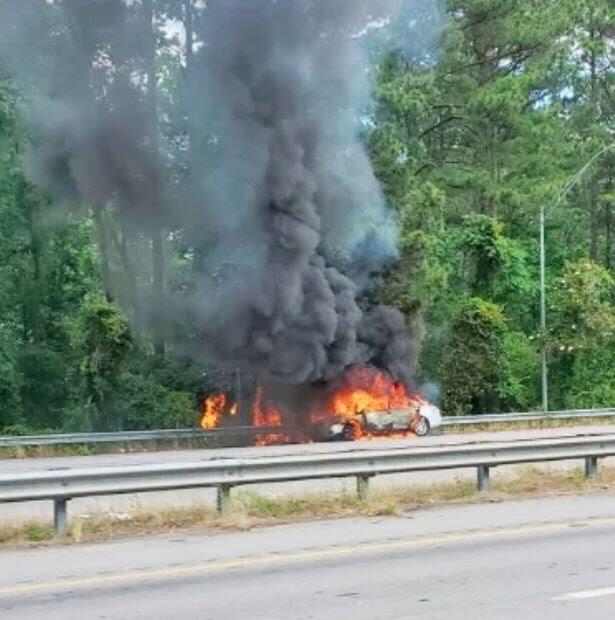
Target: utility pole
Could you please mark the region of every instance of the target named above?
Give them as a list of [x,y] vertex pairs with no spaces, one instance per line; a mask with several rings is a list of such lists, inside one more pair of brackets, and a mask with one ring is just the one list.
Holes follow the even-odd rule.
[[540,213],[540,318],[541,350],[541,371],[542,393],[542,408],[545,413],[548,412],[548,373],[546,343],[546,281],[545,238],[545,207],[541,204]]

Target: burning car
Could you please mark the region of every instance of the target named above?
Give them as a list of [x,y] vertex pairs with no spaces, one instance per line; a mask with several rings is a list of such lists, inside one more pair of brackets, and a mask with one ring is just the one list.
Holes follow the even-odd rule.
[[[401,437],[411,435],[423,436],[441,425],[440,409],[424,399],[420,394],[409,391],[404,384],[396,380],[387,372],[371,367],[353,367],[346,370],[343,374],[324,386],[312,386],[307,406],[303,405],[304,417],[297,425],[297,416],[290,416],[284,404],[260,386],[255,389],[250,408],[250,418],[253,426],[271,428],[296,425],[297,430],[301,429],[301,441],[314,440],[318,441],[370,439],[378,437]],[[209,396],[203,400],[201,426],[205,429],[217,428],[224,421],[237,414],[238,402],[222,393]],[[283,432],[277,433],[270,432],[256,437],[255,445],[271,443],[288,443],[292,439]]]
[[381,411],[365,412],[356,414],[351,417],[341,416],[335,416],[319,422],[314,428],[314,438],[318,440],[339,440],[354,441],[364,438],[405,436],[409,434],[414,434],[418,436],[425,436],[433,429],[440,426],[442,418],[439,408],[428,403],[422,403],[415,406],[399,408]]

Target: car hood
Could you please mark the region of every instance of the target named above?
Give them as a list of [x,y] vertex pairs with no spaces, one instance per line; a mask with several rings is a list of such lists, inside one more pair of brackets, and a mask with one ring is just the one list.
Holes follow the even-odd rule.
[[437,406],[427,403],[421,405],[419,409],[419,413],[428,420],[431,428],[439,427],[442,423],[442,415],[440,410]]

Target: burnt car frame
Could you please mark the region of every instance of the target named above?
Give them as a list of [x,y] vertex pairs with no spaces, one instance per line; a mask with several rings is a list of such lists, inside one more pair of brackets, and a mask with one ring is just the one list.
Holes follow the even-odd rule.
[[323,441],[333,441],[338,440],[353,441],[365,436],[381,436],[385,437],[400,432],[404,433],[411,432],[418,436],[425,436],[432,430],[440,426],[442,419],[440,411],[436,406],[426,403],[412,407],[406,407],[380,411],[359,413],[351,417],[333,416],[314,425],[314,438]]

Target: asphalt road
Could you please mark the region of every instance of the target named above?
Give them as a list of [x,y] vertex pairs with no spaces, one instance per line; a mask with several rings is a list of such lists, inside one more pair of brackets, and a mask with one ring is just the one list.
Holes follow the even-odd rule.
[[470,443],[498,441],[526,440],[531,439],[593,434],[615,434],[615,425],[603,425],[601,426],[582,426],[563,428],[534,429],[443,435],[433,435],[421,438],[413,437],[398,439],[380,439],[352,442],[323,442],[303,444],[233,448],[182,450],[151,452],[44,458],[8,459],[0,459],[0,475],[6,473],[52,469],[116,466],[154,463],[189,462],[219,458],[259,458],[271,456],[312,454],[348,451],[362,451],[392,449],[400,447],[429,447]]
[[66,619],[153,619],[186,618],[204,620],[331,620],[346,617],[356,620],[400,620],[421,618],[455,620],[536,620],[545,618],[611,620],[615,606],[615,495],[593,495],[462,507],[412,513],[397,518],[334,520],[219,535],[144,539],[96,545],[0,552],[0,616],[3,620]]
[[[327,452],[380,450],[408,446],[424,447],[532,439],[602,433],[611,434],[615,432],[615,426],[583,426],[569,428],[507,431],[453,435],[432,436],[421,438],[363,441],[353,443],[341,442],[278,446],[174,451],[86,456],[0,460],[0,475],[28,471],[39,471],[60,469],[189,462],[231,457],[256,458],[270,456],[311,454]],[[92,514],[120,515],[140,510],[153,510],[206,503],[215,504],[215,489],[195,489],[187,490],[75,499],[71,501],[69,509],[72,516],[86,516]],[[353,478],[304,481],[252,486],[250,490],[273,497],[319,492],[354,492],[356,484]],[[380,476],[371,481],[374,489],[394,486],[459,481],[473,479],[476,475],[474,470],[451,470]],[[0,505],[0,524],[21,522],[33,519],[51,519],[51,503],[47,501]],[[546,465],[543,468],[568,468],[581,466],[581,462],[570,461]],[[498,467],[492,474],[493,479],[525,466]]]

